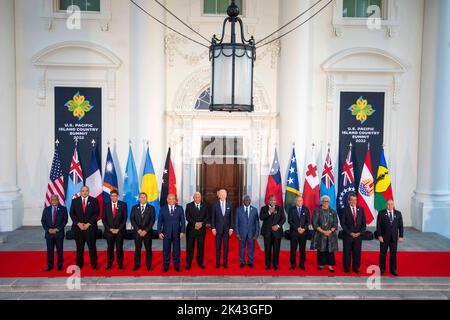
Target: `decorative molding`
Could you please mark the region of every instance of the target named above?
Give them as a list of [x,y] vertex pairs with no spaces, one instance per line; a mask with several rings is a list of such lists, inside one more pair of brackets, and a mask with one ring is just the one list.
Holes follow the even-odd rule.
[[256,65],[257,65],[268,56],[270,56],[271,60],[271,67],[272,69],[276,68],[280,55],[281,49],[281,43],[279,40],[273,42],[267,46],[266,47],[262,53],[257,52],[257,56]]
[[168,33],[165,38],[165,50],[167,55],[168,65],[170,67],[174,67],[175,56],[179,56],[184,60],[191,66],[196,66],[200,64],[207,58],[209,53],[208,50],[205,50],[200,53],[186,53],[181,50],[178,45],[181,43],[183,44],[183,47],[187,47],[187,40],[181,37],[174,33]]
[[335,0],[333,8],[333,12],[332,25],[334,33],[336,37],[343,37],[345,29],[353,28],[354,29],[368,29],[376,31],[379,30],[385,30],[387,36],[391,38],[395,37],[397,34],[399,24],[398,19],[398,9],[397,0],[382,0],[381,17],[376,23],[376,26],[370,26],[370,20],[374,20],[374,18],[347,18],[343,17],[343,0]]

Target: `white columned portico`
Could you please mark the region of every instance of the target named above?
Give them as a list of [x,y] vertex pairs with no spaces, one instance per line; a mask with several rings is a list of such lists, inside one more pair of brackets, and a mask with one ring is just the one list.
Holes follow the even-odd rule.
[[0,51],[2,54],[2,59],[0,59],[0,68],[2,74],[0,78],[0,94],[2,101],[4,111],[0,118],[0,134],[1,144],[0,169],[0,232],[11,231],[21,226],[23,213],[22,200],[19,189],[17,185],[17,118],[16,91],[15,32],[15,19],[14,0],[2,0],[0,3],[0,30],[2,30],[2,41],[0,41]]
[[[133,143],[136,165],[140,175],[142,156],[145,147],[145,141],[149,141],[150,151],[155,170],[160,177],[166,152],[165,129],[166,87],[165,35],[165,29],[134,5],[130,3],[131,8],[130,13],[130,62],[131,66],[130,87],[130,138]],[[146,10],[163,21],[165,20],[165,13],[163,9],[152,1],[136,1]]]
[[450,2],[446,0],[426,0],[425,7],[423,41],[420,116],[419,148],[418,157],[418,177],[416,190],[412,203],[412,218],[414,226],[420,230],[427,232],[437,232],[450,238],[450,111],[450,22],[448,18],[450,14]]
[[[311,136],[311,76],[312,72],[311,53],[311,35],[310,24],[308,23],[298,30],[281,39],[281,55],[279,61],[278,101],[280,118],[279,121],[279,154],[283,172],[286,164],[291,153],[292,143],[296,144],[297,159],[304,159],[305,154],[299,154],[300,151],[310,150]],[[311,6],[311,1],[284,0],[280,2],[280,18],[279,22],[280,26],[284,24],[291,19],[294,13],[302,12]],[[303,163],[300,161],[298,164],[298,169],[301,173]],[[284,171],[282,175],[284,178]]]

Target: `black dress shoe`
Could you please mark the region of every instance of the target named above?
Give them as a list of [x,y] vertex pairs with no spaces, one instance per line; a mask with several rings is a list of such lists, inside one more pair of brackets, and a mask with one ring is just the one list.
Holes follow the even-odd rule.
[[215,267],[216,269],[220,268],[220,264],[216,264]]
[[47,267],[45,271],[45,272],[49,272],[55,268],[51,267]]
[[65,269],[62,267],[58,267],[57,269],[58,271],[62,271]]
[[265,269],[266,270],[270,270],[272,268],[270,266],[266,266]]
[[180,272],[180,267],[176,266],[178,267],[174,267],[174,268],[176,272]]
[[344,270],[344,274],[345,272],[346,274],[350,272],[349,270]]
[[279,269],[278,266],[273,266],[274,271],[275,270],[278,270]]
[[119,265],[119,270],[124,270],[124,266],[123,265]]
[[399,275],[396,271],[392,271],[390,272],[393,276],[398,277]]
[[334,273],[335,271],[332,267],[328,267],[329,272],[330,272]]
[[112,266],[107,266],[105,269],[105,271],[108,271],[112,269]]
[[164,273],[168,272],[168,268],[166,267],[163,268],[163,273]]
[[319,266],[318,265],[317,270],[322,270],[323,268],[323,266]]
[[227,266],[229,265],[225,264],[223,265],[224,269],[227,269],[229,267]]
[[191,265],[189,264],[187,264],[185,268],[186,270],[190,270],[191,269]]
[[353,272],[357,274],[361,273],[360,272],[359,269],[353,269]]
[[380,268],[380,273],[382,276],[385,272],[385,270],[381,269]]
[[198,265],[200,269],[205,269],[205,266],[202,264],[200,264]]
[[240,265],[240,268],[244,268],[245,266],[244,262],[243,264],[242,262]]
[[134,266],[133,269],[133,271],[136,271],[140,269],[140,266]]
[[153,270],[151,266],[149,267],[147,267],[147,271],[152,271]]
[[92,270],[98,270],[98,266],[97,265],[93,265],[95,266],[92,266]]
[[306,267],[304,265],[300,265],[300,269],[304,271],[306,271]]
[[290,269],[291,270],[295,270],[297,268],[295,266],[291,266]]
[[248,264],[249,268],[253,269],[254,267],[254,265],[252,264]]

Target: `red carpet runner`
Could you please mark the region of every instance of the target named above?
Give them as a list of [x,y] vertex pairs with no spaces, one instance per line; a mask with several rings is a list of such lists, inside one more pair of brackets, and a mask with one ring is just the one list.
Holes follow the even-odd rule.
[[[91,269],[87,248],[85,254],[85,266],[82,271],[82,277],[135,276],[269,276],[355,276],[355,273],[345,274],[342,268],[342,252],[336,253],[337,266],[334,274],[325,269],[321,271],[317,270],[315,251],[308,251],[307,255],[306,272],[299,269],[290,272],[289,251],[281,251],[280,256],[280,270],[276,271],[272,270],[266,272],[264,261],[264,252],[257,244],[255,252],[255,268],[251,269],[246,266],[243,270],[239,268],[238,249],[237,239],[233,236],[230,241],[230,248],[228,269],[215,269],[215,251],[213,237],[209,231],[205,246],[205,270],[201,270],[195,263],[195,256],[191,270],[185,270],[185,252],[182,252],[182,269],[180,273],[174,271],[172,265],[168,273],[162,273],[162,251],[153,251],[153,270],[148,272],[143,264],[138,272],[132,271],[134,252],[130,251],[125,252],[125,271],[118,270],[116,263],[111,271],[105,271],[106,261],[106,251],[98,252],[99,258],[99,270],[95,271]],[[46,252],[40,251],[28,252],[13,252],[0,252],[0,278],[27,277],[66,277],[69,275],[64,271],[52,271],[48,273],[44,272],[46,265]],[[398,263],[398,271],[401,276],[430,277],[450,277],[450,252],[404,252],[400,251],[397,255]],[[378,265],[378,252],[366,252],[362,254],[361,276],[368,276],[365,271],[369,265]],[[66,252],[65,256],[64,267],[75,264],[75,251]],[[144,250],[141,262],[145,261]]]

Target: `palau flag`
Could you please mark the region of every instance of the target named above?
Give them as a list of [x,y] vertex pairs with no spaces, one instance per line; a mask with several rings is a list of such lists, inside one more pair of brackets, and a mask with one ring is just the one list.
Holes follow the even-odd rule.
[[109,146],[108,149],[107,157],[106,161],[105,170],[103,182],[103,200],[105,204],[107,204],[111,203],[111,201],[110,194],[112,190],[118,191],[118,182],[115,167]]
[[335,182],[332,163],[329,148],[327,155],[324,165],[320,186],[320,197],[327,195],[330,199],[330,207],[336,210],[336,201]]
[[134,205],[138,203],[139,191],[139,186],[138,175],[133,155],[131,146],[130,145],[124,180],[124,192],[123,201],[127,203],[128,211],[128,216],[130,219],[131,210]]
[[300,189],[298,175],[297,165],[297,161],[295,153],[295,148],[293,148],[291,156],[289,162],[288,167],[286,187],[284,206],[285,211],[288,212],[290,208],[296,205],[295,200],[296,196],[300,195]]
[[160,207],[158,194],[156,174],[155,173],[151,158],[150,157],[149,148],[147,148],[146,156],[145,160],[145,164],[142,177],[141,186],[141,192],[145,192],[147,195],[148,202],[155,208],[156,220],[158,220],[159,214],[159,207]]
[[66,205],[69,212],[70,212],[71,203],[73,199],[77,198],[81,195],[79,194],[81,187],[84,187],[83,176],[81,165],[78,155],[76,146],[74,152],[72,159],[69,171],[68,179],[68,183],[66,197]]
[[384,148],[381,153],[380,162],[379,164],[377,176],[375,188],[375,210],[380,211],[386,208],[386,202],[389,198],[393,200],[392,184],[387,164],[385,157]]
[[266,185],[265,203],[267,206],[269,196],[274,195],[276,198],[276,203],[278,206],[283,207],[282,190],[282,182],[278,157],[276,149],[275,151],[274,158],[270,173],[268,178],[267,187]]

